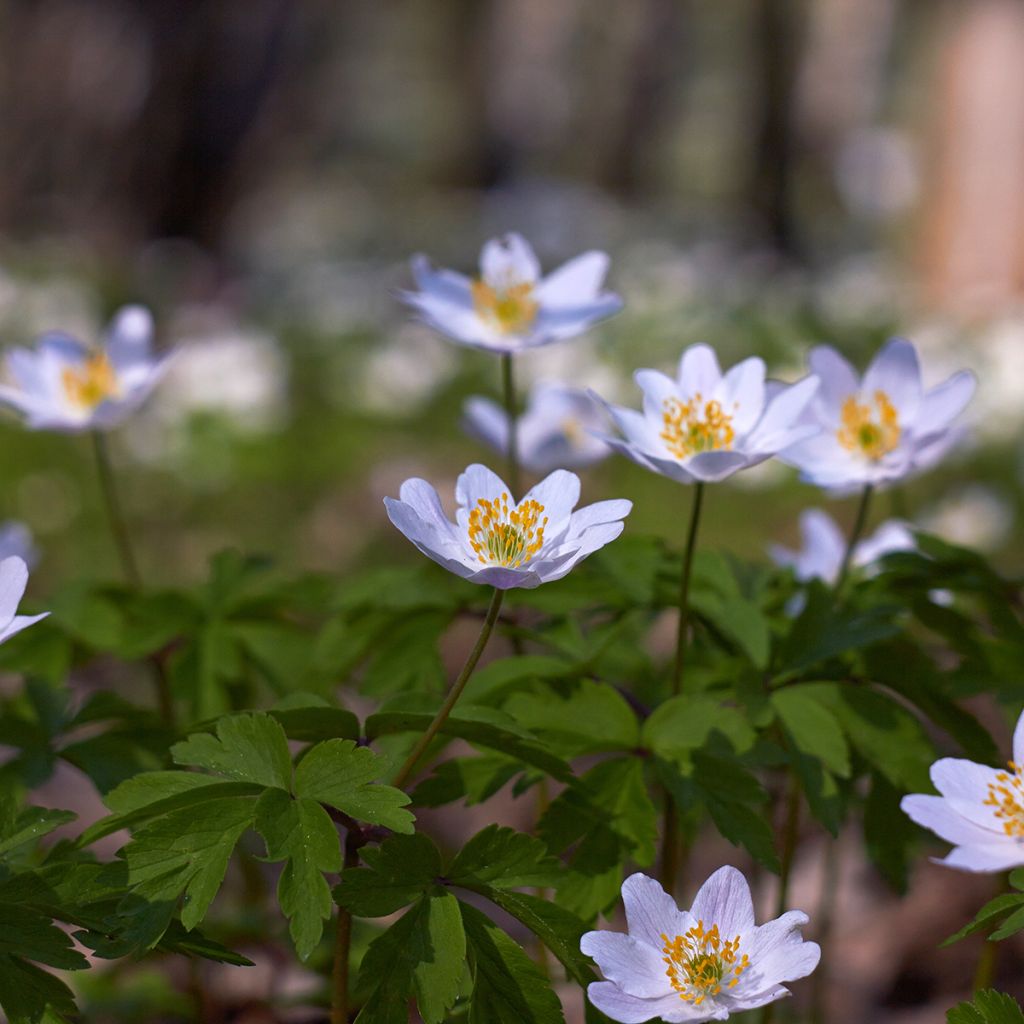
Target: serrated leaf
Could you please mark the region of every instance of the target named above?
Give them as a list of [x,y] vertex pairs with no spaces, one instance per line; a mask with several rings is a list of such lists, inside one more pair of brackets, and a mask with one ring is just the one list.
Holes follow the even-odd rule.
[[560,864],[548,854],[547,847],[539,840],[529,835],[496,825],[491,825],[472,837],[457,855],[446,871],[446,878],[454,885],[482,883],[497,889],[505,889],[529,886],[542,887],[555,884],[560,873]]
[[358,746],[351,740],[331,739],[316,745],[301,759],[295,770],[295,791],[297,795],[328,804],[358,820],[385,826],[398,832],[412,833],[414,817],[405,807],[411,800],[402,790],[376,782],[386,770],[386,762],[367,748]]
[[683,694],[664,701],[644,723],[642,738],[643,744],[663,757],[673,760],[688,756],[691,751],[703,748],[712,733],[717,731],[727,738],[735,751],[741,754],[754,744],[755,734],[741,711],[703,695],[694,696]]
[[772,693],[771,703],[798,750],[821,761],[830,771],[843,778],[848,777],[850,773],[849,751],[845,737],[834,714],[817,699],[812,692],[801,685],[782,688]]
[[0,1007],[5,1013],[10,1024],[41,1024],[49,1013],[74,1015],[75,1011],[74,997],[66,985],[57,978],[38,967],[14,956],[0,954]]
[[50,916],[24,905],[0,901],[0,954],[12,954],[54,967],[72,970],[88,967],[88,961],[75,949],[69,936],[53,924]]
[[564,1018],[559,1000],[538,967],[514,941],[478,910],[460,902],[473,983],[468,1020],[470,1024],[564,1024]]
[[291,791],[292,764],[286,737],[281,724],[265,712],[254,712],[221,717],[216,723],[216,736],[198,732],[171,748],[172,757],[177,764],[204,768],[232,779]]
[[1017,1002],[1008,994],[989,989],[975,993],[973,1003],[962,1003],[948,1011],[946,1018],[947,1024],[1024,1024],[1024,1013]]
[[462,700],[466,703],[497,703],[509,692],[520,689],[529,682],[565,678],[577,672],[572,663],[563,658],[546,655],[526,655],[498,659],[475,671],[464,692]]
[[971,934],[993,926],[998,918],[1024,907],[1024,894],[1016,893],[1005,893],[999,895],[984,905],[970,922],[943,942],[941,946],[948,946]]
[[341,871],[342,859],[337,830],[323,807],[315,801],[303,798],[293,800],[282,790],[268,788],[256,803],[254,826],[266,843],[268,860],[274,861],[287,860],[279,879],[277,892],[279,905],[290,921],[290,933],[303,962],[316,947],[322,935],[324,921],[330,916],[332,908],[330,889],[322,873]]
[[63,825],[75,820],[78,816],[70,811],[56,810],[34,807],[24,809],[8,822],[0,837],[0,857],[28,843],[33,842],[46,835]]
[[346,869],[334,891],[336,901],[357,916],[378,917],[392,913],[412,903],[428,889],[442,872],[440,855],[432,840],[421,834],[391,836],[376,848],[367,847],[361,853],[366,866]]
[[358,740],[360,734],[359,718],[350,711],[330,705],[322,699],[310,694],[295,694],[279,702],[267,712],[280,723],[290,739],[306,742],[317,742],[334,738]]

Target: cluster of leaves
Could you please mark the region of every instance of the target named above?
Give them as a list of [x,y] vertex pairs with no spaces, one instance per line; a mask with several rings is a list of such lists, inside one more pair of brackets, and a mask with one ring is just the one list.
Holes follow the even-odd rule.
[[[559,1024],[563,1014],[552,986],[521,942],[543,944],[569,979],[584,985],[595,976],[578,943],[581,932],[616,904],[623,874],[655,863],[663,805],[670,800],[680,828],[692,838],[707,824],[771,872],[782,860],[770,809],[784,791],[794,792],[816,826],[835,834],[850,819],[861,822],[867,851],[895,888],[903,886],[917,836],[896,808],[904,792],[925,790],[937,744],[989,764],[1000,759],[990,737],[962,702],[983,691],[1019,708],[1024,640],[1017,588],[971,552],[921,536],[919,552],[891,555],[877,576],[853,581],[841,598],[819,582],[801,588],[789,574],[699,551],[690,590],[693,630],[684,691],[670,692],[666,656],[652,640],[678,607],[679,560],[658,541],[626,536],[555,585],[508,595],[502,629],[517,651],[478,670],[423,761],[425,770],[409,796],[388,785],[393,766],[435,715],[445,684],[439,641],[454,624],[477,622],[484,594],[430,566],[374,571],[340,584],[317,576],[283,580],[266,565],[229,553],[218,557],[199,589],[136,595],[115,587],[74,587],[53,599],[53,617],[0,648],[0,667],[23,674],[25,685],[0,705],[0,740],[15,751],[1,770],[7,792],[35,787],[65,762],[89,777],[112,813],[70,839],[41,841],[71,816],[6,804],[0,810],[0,1005],[13,1023],[60,1020],[74,1010],[69,988],[47,969],[80,970],[87,962],[68,936],[99,957],[144,956],[157,950],[244,964],[246,959],[199,929],[219,927],[210,910],[231,865],[260,874],[259,860],[280,864],[276,897],[298,955],[319,970],[324,922],[335,908],[368,921],[401,914],[367,946],[354,988],[359,1024],[404,1023],[412,999],[428,1024],[465,1012],[468,1020]],[[451,854],[413,826],[415,809],[485,802],[504,788],[517,797],[535,790],[540,814],[533,835],[490,826]],[[79,673],[130,679],[132,687],[149,687],[154,664],[165,674],[186,727],[172,728],[153,711],[104,687],[83,701],[66,681]],[[1024,925],[1024,894],[994,900],[964,933],[1006,918],[995,938]],[[92,844],[126,829],[130,837],[111,863],[95,859]],[[340,691],[376,708],[363,721],[337,702]],[[959,1024],[999,1020],[983,1007],[954,1019]],[[113,671],[120,662],[138,667],[131,677]]]

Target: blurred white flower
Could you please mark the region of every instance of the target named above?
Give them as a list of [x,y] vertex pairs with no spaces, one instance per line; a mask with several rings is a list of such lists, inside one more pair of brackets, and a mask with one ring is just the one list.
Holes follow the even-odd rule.
[[12,557],[20,558],[30,570],[37,564],[39,557],[39,551],[34,543],[31,531],[26,524],[15,520],[8,520],[0,523],[0,560]]
[[[531,472],[544,474],[558,468],[573,469],[590,465],[611,454],[608,445],[592,434],[594,430],[607,430],[606,418],[598,404],[584,391],[554,382],[541,382],[531,389],[527,407],[517,420],[518,461]],[[474,395],[463,405],[466,430],[489,445],[499,454],[507,453],[509,426],[507,412],[496,402]]]
[[[407,324],[401,328],[395,339],[376,346],[366,359],[358,386],[354,389],[338,387],[337,391],[346,401],[381,414],[403,417],[428,401],[438,389],[450,380],[457,368],[457,360],[450,346],[441,341],[431,332],[416,324]],[[347,375],[350,371],[350,361],[346,360],[338,368]]]
[[1013,523],[1013,515],[1010,505],[991,489],[975,484],[947,497],[930,509],[924,511],[920,517],[922,528],[955,544],[984,551],[996,550],[1008,539]]
[[47,617],[48,612],[33,616],[17,616],[17,609],[26,588],[28,579],[28,568],[21,558],[14,556],[0,560],[0,644],[33,624]]

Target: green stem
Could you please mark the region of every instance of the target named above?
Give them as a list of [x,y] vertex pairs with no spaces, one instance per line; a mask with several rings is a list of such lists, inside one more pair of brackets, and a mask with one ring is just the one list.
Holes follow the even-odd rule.
[[[676,648],[672,676],[672,694],[677,697],[681,692],[685,669],[688,644],[689,604],[689,588],[704,493],[704,484],[699,482],[694,485],[694,492],[680,578],[679,611]],[[673,895],[677,881],[682,857],[677,812],[672,794],[667,791],[664,796],[661,865],[662,882],[666,892]]]
[[[126,524],[118,491],[105,435],[94,429],[92,436],[98,479],[110,529],[120,557],[124,574],[131,587],[136,590],[141,589],[142,581]],[[172,729],[175,724],[175,716],[169,681],[163,660],[155,653],[150,659],[154,672],[155,689],[162,719]]]
[[799,836],[800,800],[800,788],[798,776],[794,770],[789,772],[789,791],[786,803],[786,814],[783,830],[783,844],[777,905],[775,917],[780,917],[785,911],[788,898],[791,872]]
[[866,525],[874,486],[867,484],[862,492],[853,527],[850,533],[837,580],[835,589],[837,593],[841,591],[845,583],[850,569],[855,547],[860,540]]
[[[337,912],[331,981],[332,1000],[331,1005],[331,1024],[349,1024],[349,983],[352,933],[352,916],[348,910],[339,905]],[[345,848],[344,871],[358,866],[359,858],[358,848],[351,830],[346,837]]]
[[518,414],[516,402],[513,356],[510,352],[501,355],[503,400],[508,422],[507,452],[508,474],[508,484],[514,498],[518,501],[522,496],[520,492],[520,472],[518,442]]
[[92,431],[92,437],[99,481],[108,521],[120,558],[125,576],[133,587],[138,588],[141,584],[141,579],[122,510],[105,436],[99,431]]
[[440,709],[433,720],[418,741],[391,783],[395,787],[402,788],[411,776],[423,754],[443,726],[460,697],[480,658],[498,619],[505,591],[495,588],[484,622],[476,642]]
[[673,695],[680,695],[685,670],[687,647],[687,635],[689,620],[689,602],[688,598],[693,559],[704,494],[704,484],[699,482],[694,485],[694,493],[680,580],[679,613],[676,648],[672,680]]
[[992,986],[995,974],[998,949],[998,943],[986,940],[983,944],[973,980],[973,992],[976,993]]

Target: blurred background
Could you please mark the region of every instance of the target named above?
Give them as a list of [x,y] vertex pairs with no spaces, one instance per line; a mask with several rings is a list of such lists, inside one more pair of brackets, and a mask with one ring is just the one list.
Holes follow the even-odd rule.
[[[810,344],[832,342],[862,366],[885,336],[901,332],[921,347],[930,384],[965,365],[979,373],[970,441],[940,470],[913,482],[892,499],[893,507],[938,534],[989,553],[1009,572],[1024,567],[1024,538],[1017,526],[1024,490],[1024,7],[1018,0],[742,0],[721,5],[672,0],[347,0],[191,0],[5,0],[0,27],[0,343],[11,347],[55,327],[94,339],[120,303],[141,300],[156,311],[161,346],[180,348],[174,368],[145,411],[112,439],[145,576],[153,582],[199,579],[210,554],[227,545],[268,553],[285,565],[330,571],[415,557],[384,520],[381,498],[416,473],[447,489],[467,461],[491,457],[459,431],[463,398],[498,392],[494,357],[457,348],[409,320],[393,293],[409,284],[408,255],[422,250],[438,263],[473,273],[482,241],[512,228],[532,239],[546,269],[592,246],[612,254],[610,285],[624,297],[626,311],[585,338],[533,352],[519,360],[523,379],[560,379],[633,404],[632,369],[673,366],[683,346],[702,340],[717,346],[724,364],[759,353],[778,377],[796,378]],[[116,571],[85,439],[27,433],[9,417],[2,420],[0,517],[26,521],[43,553],[32,587],[41,596],[54,581]],[[945,899],[950,878],[925,866],[915,905],[869,900],[850,878],[854,929],[843,1005],[852,1019],[907,1023],[942,1020],[944,978],[913,960],[966,917],[962,907],[921,933],[922,912]],[[757,558],[771,541],[793,543],[798,509],[823,503],[848,523],[853,509],[796,482],[792,472],[772,462],[715,491],[704,541]],[[678,534],[683,491],[619,459],[587,472],[586,497],[627,493],[637,501],[631,530]],[[971,889],[964,897],[971,911],[988,894]]]

